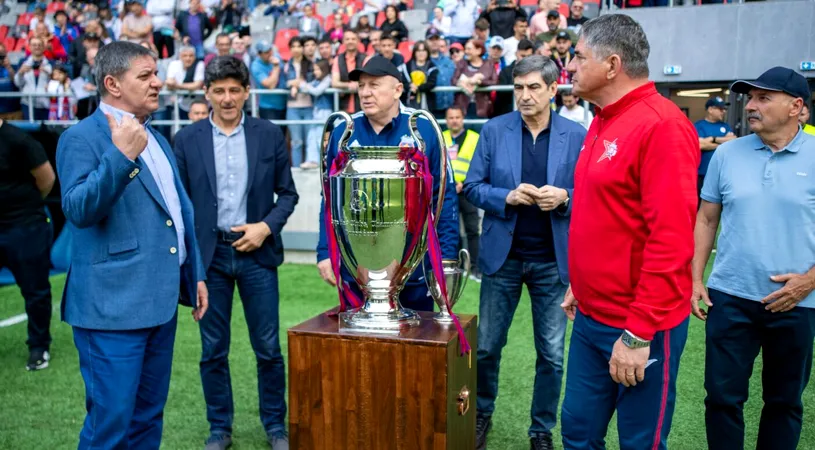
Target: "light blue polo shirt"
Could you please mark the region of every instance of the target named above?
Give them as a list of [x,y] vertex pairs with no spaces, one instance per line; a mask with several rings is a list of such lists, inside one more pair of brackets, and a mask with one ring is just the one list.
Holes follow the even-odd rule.
[[[713,269],[707,287],[738,297],[758,301],[784,285],[770,280],[770,276],[788,273],[805,274],[815,265],[815,138],[799,130],[798,134],[785,149],[774,153],[754,134],[732,140],[718,147],[710,162],[701,194],[702,199],[722,205],[721,228]],[[815,308],[815,291],[801,302],[799,306]]]

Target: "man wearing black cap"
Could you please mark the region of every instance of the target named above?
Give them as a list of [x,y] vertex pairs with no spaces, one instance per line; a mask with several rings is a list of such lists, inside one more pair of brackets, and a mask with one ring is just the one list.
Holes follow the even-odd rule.
[[[755,359],[761,350],[763,363],[762,385],[764,405],[759,426],[757,449],[792,450],[797,449],[803,422],[802,393],[810,379],[815,333],[815,238],[811,226],[815,219],[812,178],[815,174],[815,137],[803,132],[798,122],[801,109],[811,95],[806,78],[788,68],[774,67],[752,82],[737,81],[730,90],[747,96],[746,115],[752,133],[719,146],[711,158],[701,196],[702,204],[696,220],[691,304],[694,316],[706,321],[705,416],[709,449],[740,449],[744,447],[743,405],[747,399]],[[721,227],[713,270],[705,287],[703,275],[720,223]],[[706,312],[698,307],[700,299],[710,308]]]
[[576,36],[571,31],[560,29],[560,13],[556,10],[550,10],[547,14],[546,19],[546,23],[548,30],[535,36],[536,41],[550,45],[550,47],[554,47],[556,38],[561,31],[569,32],[570,42],[576,42]]
[[[415,145],[408,126],[409,117],[414,110],[403,106],[399,100],[403,93],[404,87],[401,82],[401,74],[394,65],[381,56],[374,56],[361,68],[356,69],[349,74],[350,81],[358,83],[358,92],[362,111],[352,115],[354,122],[354,130],[350,140],[350,146],[398,146],[404,144]],[[446,188],[441,215],[437,219],[437,229],[443,259],[457,259],[459,232],[458,203],[452,171],[448,163]],[[432,311],[434,303],[428,292],[422,270],[415,270],[400,295],[400,302],[407,308],[423,311]],[[418,119],[418,129],[426,144],[425,153],[430,163],[430,169],[434,182],[434,205],[439,194],[440,166],[439,161],[441,148],[431,123],[424,119]],[[323,279],[331,285],[337,284],[329,257],[327,234],[325,226],[325,206],[323,201],[320,213],[320,238],[317,250],[318,268]],[[333,130],[327,147],[326,162],[329,167],[338,153],[338,141],[345,129],[345,124],[341,124]],[[359,289],[349,272],[343,266],[341,273],[343,278],[356,292],[357,296],[362,297]]]
[[736,138],[729,125],[724,120],[725,115],[728,104],[720,97],[716,96],[708,99],[705,105],[706,111],[706,115],[704,119],[697,121],[694,125],[699,136],[699,140],[701,152],[701,160],[698,172],[698,192],[700,195],[709,163],[715,150],[722,144]]

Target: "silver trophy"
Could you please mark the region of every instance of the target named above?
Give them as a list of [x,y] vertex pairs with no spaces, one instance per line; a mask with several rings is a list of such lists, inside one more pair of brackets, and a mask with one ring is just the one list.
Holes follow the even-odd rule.
[[[417,312],[402,307],[399,301],[399,294],[414,271],[422,262],[427,250],[427,227],[430,219],[427,204],[420,204],[426,190],[423,178],[412,174],[417,167],[404,158],[405,147],[348,146],[354,129],[353,119],[346,112],[336,112],[327,117],[323,137],[332,130],[335,121],[344,120],[346,127],[338,143],[338,157],[347,158],[346,165],[331,175],[326,159],[326,138],[321,146],[321,169],[323,192],[331,217],[330,233],[334,233],[342,262],[356,280],[364,296],[364,303],[362,307],[340,313],[340,329],[346,331],[398,332],[402,326],[419,324],[420,318]],[[424,139],[418,133],[417,120],[421,116],[430,121],[440,145],[440,185],[434,217],[439,217],[445,193],[447,170],[446,148],[441,130],[434,117],[425,111],[419,110],[411,114],[409,121],[411,136],[416,146],[424,153],[426,147]]]
[[[460,249],[458,260],[443,260],[442,264],[444,276],[446,281],[446,287],[451,309],[452,309],[464,291],[470,271],[471,262],[469,252],[465,249]],[[433,318],[437,322],[446,324],[453,323],[453,318],[447,309],[445,301],[442,295],[440,286],[437,281],[434,273],[432,269],[425,265],[425,277],[432,297],[440,310]]]

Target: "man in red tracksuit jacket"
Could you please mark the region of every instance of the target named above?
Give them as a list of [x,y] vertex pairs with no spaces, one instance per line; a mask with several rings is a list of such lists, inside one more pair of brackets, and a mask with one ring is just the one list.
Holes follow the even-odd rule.
[[649,44],[641,27],[630,16],[611,14],[586,22],[576,48],[576,56],[570,63],[575,94],[595,104],[600,109],[589,130],[575,170],[575,187],[569,238],[569,269],[571,285],[562,305],[568,316],[574,320],[567,371],[566,392],[562,410],[562,433],[564,449],[603,449],[608,423],[616,408],[621,449],[665,449],[675,402],[675,384],[680,358],[686,341],[692,284],[690,264],[693,254],[693,236],[696,207],[696,174],[700,159],[697,134],[692,124],[674,104],[660,95],[648,78]]

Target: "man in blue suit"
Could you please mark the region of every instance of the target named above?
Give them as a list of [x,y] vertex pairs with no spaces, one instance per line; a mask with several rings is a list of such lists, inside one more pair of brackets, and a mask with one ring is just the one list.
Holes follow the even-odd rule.
[[518,62],[513,69],[515,98],[519,111],[496,117],[484,125],[463,189],[468,201],[485,211],[479,266],[483,273],[480,300],[478,340],[478,387],[476,444],[478,449],[485,448],[498,388],[498,375],[502,350],[525,283],[531,297],[534,336],[537,358],[529,434],[531,449],[553,449],[552,430],[556,424],[563,369],[563,354],[567,319],[559,307],[568,285],[567,244],[574,170],[586,132],[582,126],[558,115],[548,106],[557,89],[558,69],[551,59],[540,56],[531,56]]
[[57,151],[57,169],[62,187],[62,206],[66,219],[74,225],[70,263],[62,301],[62,318],[72,326],[86,392],[86,418],[80,435],[79,449],[159,449],[163,424],[163,410],[168,394],[179,300],[192,307],[195,320],[202,319],[208,304],[203,267],[195,238],[192,204],[184,191],[170,146],[149,124],[149,115],[158,108],[158,93],[163,85],[156,75],[156,56],[140,45],[116,41],[100,50],[96,58],[96,78],[101,97],[100,109],[61,135]]
[[175,149],[182,180],[195,208],[195,223],[211,296],[209,313],[200,323],[202,350],[200,369],[211,434],[205,444],[205,450],[222,450],[230,447],[234,412],[228,361],[231,317],[234,289],[236,282],[243,304],[252,346],[257,358],[260,417],[273,450],[287,450],[285,387],[285,367],[279,340],[279,307],[277,267],[283,262],[282,229],[298,201],[285,139],[279,127],[269,121],[249,117],[241,111],[249,95],[249,71],[242,61],[231,56],[214,58],[207,67],[205,75],[206,98],[213,105],[210,117],[181,130],[175,137]]

